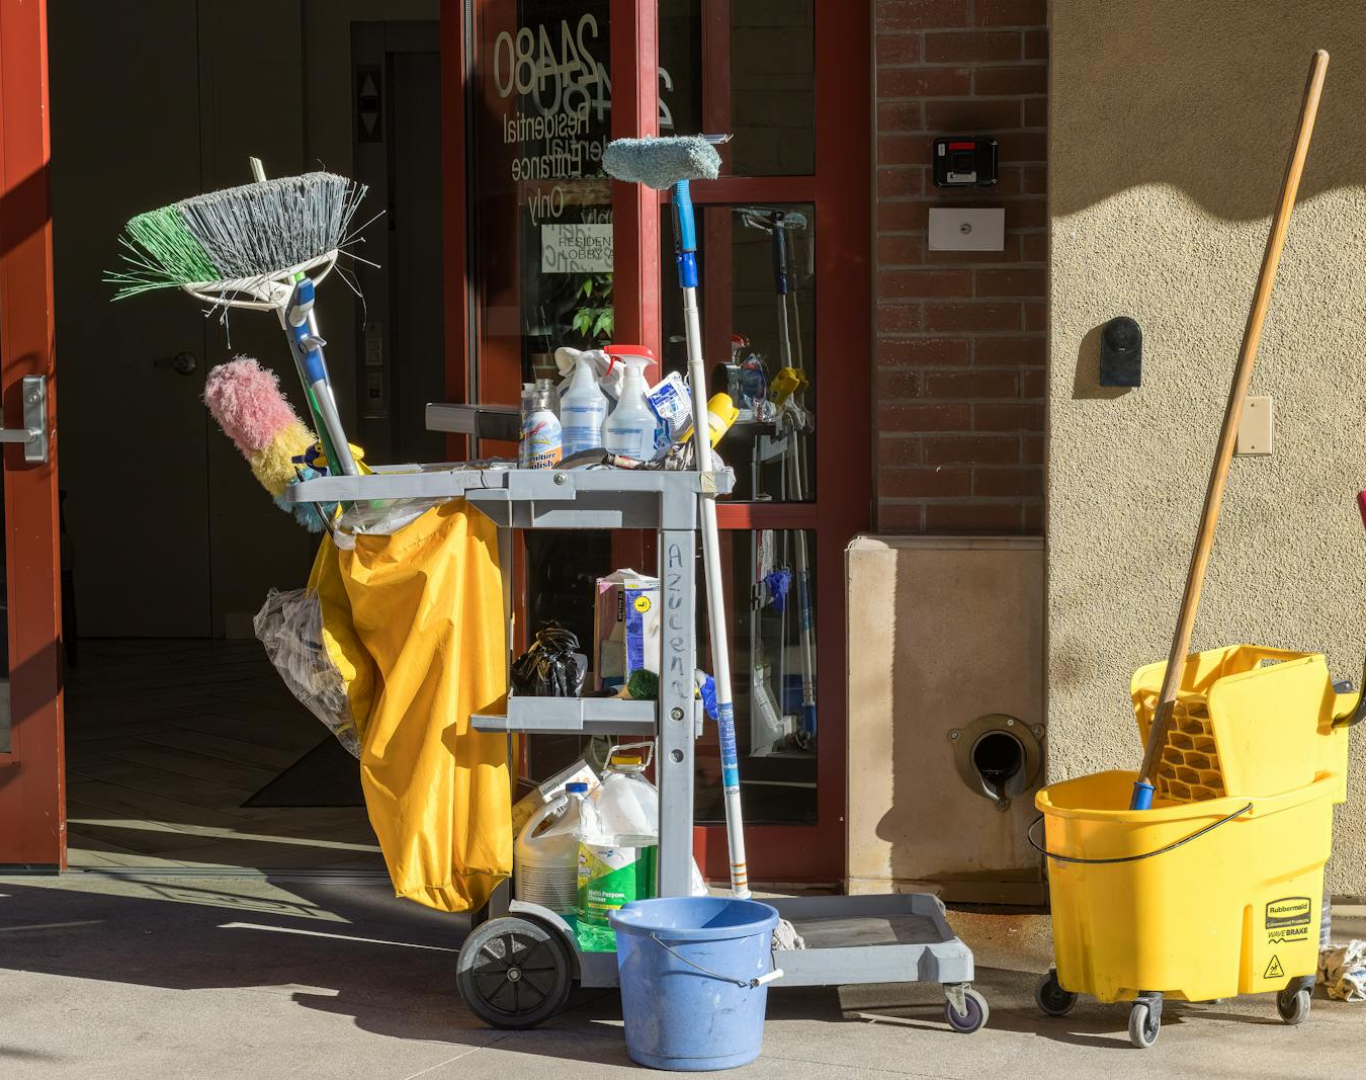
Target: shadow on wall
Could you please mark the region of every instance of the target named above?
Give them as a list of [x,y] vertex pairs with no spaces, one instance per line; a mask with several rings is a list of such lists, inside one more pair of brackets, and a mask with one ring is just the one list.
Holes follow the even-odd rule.
[[1327,47],[1332,55],[1313,144],[1299,194],[1301,203],[1336,187],[1363,183],[1360,103],[1366,100],[1366,8],[1357,0],[1243,0],[1230,4],[1194,4],[1187,0],[1112,0],[1106,3],[1054,4],[1051,21],[1054,38],[1093,41],[1094,48],[1055,49],[1051,64],[1052,87],[1076,90],[1066,110],[1057,110],[1049,135],[1054,146],[1082,138],[1090,148],[1085,162],[1074,164],[1065,189],[1053,188],[1050,211],[1055,220],[1095,204],[1118,191],[1159,183],[1177,186],[1210,213],[1226,219],[1265,219],[1282,176],[1313,49]]
[[1100,351],[1104,326],[1095,326],[1085,333],[1078,348],[1076,368],[1072,395],[1073,399],[1091,399],[1114,400],[1128,393],[1135,388],[1126,386],[1104,386],[1100,384]]

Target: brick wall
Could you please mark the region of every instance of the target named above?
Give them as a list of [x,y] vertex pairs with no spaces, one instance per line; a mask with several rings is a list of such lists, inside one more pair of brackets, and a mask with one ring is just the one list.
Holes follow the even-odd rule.
[[[876,0],[876,345],[877,529],[886,532],[1030,534],[1042,532],[1045,404],[1047,207],[1046,200],[1047,45],[1046,0]],[[1000,177],[997,187],[965,193],[937,190],[931,181],[930,154],[935,135],[990,134],[999,141]],[[1005,207],[1005,250],[997,252],[932,252],[927,249],[928,209],[948,204]]]

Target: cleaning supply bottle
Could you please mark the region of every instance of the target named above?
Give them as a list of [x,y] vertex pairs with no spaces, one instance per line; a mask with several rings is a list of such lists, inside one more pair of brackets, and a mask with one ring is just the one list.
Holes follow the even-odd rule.
[[523,413],[519,462],[523,467],[535,469],[555,467],[562,458],[562,435],[561,424],[555,412],[556,392],[552,381],[548,379],[538,379],[531,393],[530,412],[523,405]]
[[713,395],[708,401],[708,416],[710,445],[715,447],[737,419],[739,411],[729,394],[720,392]]
[[582,451],[603,447],[603,430],[607,415],[607,399],[599,387],[591,356],[581,352],[576,359],[573,377],[560,402],[560,416],[562,428],[562,449],[565,456]]
[[616,938],[606,915],[632,901],[654,897],[658,840],[658,792],[644,775],[653,749],[651,743],[640,746],[613,747],[599,787],[582,803],[577,852],[577,933],[581,949],[588,951],[614,951]]
[[588,791],[587,782],[571,782],[566,785],[564,793],[542,806],[532,817],[518,836],[514,851],[514,895],[517,900],[541,905],[559,914],[574,914],[577,904],[578,838],[581,827],[581,808]]
[[604,444],[607,451],[644,461],[653,459],[657,418],[645,400],[647,388],[644,373],[651,360],[643,356],[626,355],[619,358],[626,369],[620,399],[606,422]]

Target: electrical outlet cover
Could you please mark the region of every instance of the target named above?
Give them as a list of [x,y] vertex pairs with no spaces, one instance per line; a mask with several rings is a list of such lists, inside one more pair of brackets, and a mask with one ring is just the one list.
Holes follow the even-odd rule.
[[1270,455],[1274,448],[1274,410],[1272,396],[1250,396],[1245,398],[1238,430],[1236,453],[1241,456],[1257,456]]

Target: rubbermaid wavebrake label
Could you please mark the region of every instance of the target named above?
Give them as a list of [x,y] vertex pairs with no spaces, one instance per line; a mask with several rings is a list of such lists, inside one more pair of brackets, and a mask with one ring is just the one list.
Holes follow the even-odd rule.
[[1286,897],[1266,903],[1265,912],[1265,926],[1268,943],[1297,942],[1308,940],[1313,914],[1313,904],[1308,897]]

